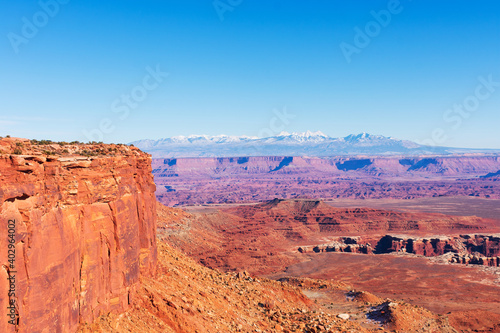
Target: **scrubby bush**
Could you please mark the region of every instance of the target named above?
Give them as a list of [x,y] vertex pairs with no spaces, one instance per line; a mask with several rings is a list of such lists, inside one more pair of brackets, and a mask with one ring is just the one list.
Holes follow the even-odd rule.
[[42,140],[37,140],[35,139],[31,140],[31,142],[33,145],[48,145],[54,143],[53,141],[44,139]]
[[86,149],[82,151],[81,150],[80,155],[90,157],[90,156],[94,156],[98,155],[94,152]]
[[14,148],[13,154],[16,155],[20,155],[22,154],[22,150],[18,148],[16,148],[15,150]]

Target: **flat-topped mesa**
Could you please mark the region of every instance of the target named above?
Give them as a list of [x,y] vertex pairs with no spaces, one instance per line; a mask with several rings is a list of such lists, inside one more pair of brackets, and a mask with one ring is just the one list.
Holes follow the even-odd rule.
[[[50,143],[8,138],[0,140],[0,234],[7,235],[9,221],[15,221],[15,259],[12,267],[7,254],[8,237],[0,237],[0,308],[7,309],[9,300],[7,296],[9,288],[7,277],[15,275],[15,311],[19,319],[18,332],[32,332],[41,330],[53,332],[75,332],[80,323],[92,321],[101,314],[113,311],[123,311],[129,307],[134,290],[138,288],[141,276],[154,276],[156,269],[156,210],[155,187],[151,171],[151,157],[136,148],[122,145]],[[14,332],[15,327],[3,319],[0,323],[0,332]]]

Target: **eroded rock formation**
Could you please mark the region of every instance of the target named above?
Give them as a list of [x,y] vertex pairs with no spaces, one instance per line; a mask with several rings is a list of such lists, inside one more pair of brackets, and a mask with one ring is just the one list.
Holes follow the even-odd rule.
[[[157,199],[165,205],[185,205],[253,202],[270,200],[275,197],[284,198],[331,198],[372,199],[387,198],[404,199],[445,196],[465,196],[489,198],[500,198],[500,184],[496,173],[500,168],[500,156],[494,155],[488,156],[482,155],[458,156],[384,157],[380,156],[372,157],[363,156],[355,157],[309,157],[273,156],[251,157],[203,158],[183,158],[153,159],[153,171],[158,188]],[[487,174],[492,176],[479,178]]]
[[[9,301],[14,299],[17,327],[4,320],[0,321],[0,332],[13,332],[17,328],[19,332],[74,332],[80,323],[89,322],[109,311],[121,311],[128,308],[134,291],[138,286],[140,276],[153,276],[156,268],[156,201],[154,195],[155,187],[151,173],[151,158],[134,147],[99,145],[82,145],[70,150],[56,145],[43,147],[31,145],[27,140],[5,140],[1,142],[0,169],[0,252],[0,306],[3,310],[2,318],[6,318]],[[15,261],[8,262],[8,220],[15,221]],[[15,277],[15,296],[8,298],[8,277]],[[74,154],[72,150],[85,151],[87,157]]]
[[338,237],[333,239],[327,243],[316,245],[311,245],[298,247],[298,252],[302,253],[339,252],[371,254],[402,253],[400,252],[430,257],[440,256],[448,253],[452,254],[447,257],[448,261],[452,263],[470,264],[499,267],[500,265],[500,235],[496,234],[490,235],[473,234],[471,235],[445,236],[415,237],[402,235],[386,235],[378,239],[374,236],[370,237]]

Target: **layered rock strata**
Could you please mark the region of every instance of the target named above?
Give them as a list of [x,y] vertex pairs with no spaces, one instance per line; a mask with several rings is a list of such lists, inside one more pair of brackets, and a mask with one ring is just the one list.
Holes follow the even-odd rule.
[[[27,140],[4,139],[0,141],[0,235],[0,308],[7,313],[10,304],[14,304],[14,326],[6,320],[8,314],[2,313],[0,332],[75,332],[80,323],[92,321],[100,315],[112,311],[122,311],[128,308],[141,276],[154,276],[156,267],[156,201],[154,195],[155,187],[151,173],[151,157],[132,147],[109,145],[72,145],[69,150],[60,145],[34,146]],[[9,231],[15,236],[8,238]]]

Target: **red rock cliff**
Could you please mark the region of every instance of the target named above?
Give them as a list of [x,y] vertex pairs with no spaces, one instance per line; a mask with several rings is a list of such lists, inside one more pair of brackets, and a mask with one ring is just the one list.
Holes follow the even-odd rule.
[[[132,293],[138,286],[140,276],[152,276],[155,272],[157,256],[156,249],[156,206],[150,156],[132,147],[103,145],[86,147],[85,154],[89,157],[79,156],[74,151],[82,151],[82,147],[69,147],[66,156],[39,153],[30,148],[30,143],[25,140],[20,153],[30,153],[25,155],[1,154],[0,159],[0,303],[1,312],[0,332],[15,332],[15,327],[8,323],[9,289],[8,277],[15,276],[15,301],[19,332],[75,332],[79,323],[92,321],[103,313],[111,311],[122,311],[128,308]],[[8,260],[8,220],[15,221],[15,261],[12,267]],[[104,151],[113,151],[113,155],[103,156]],[[4,142],[2,148],[10,146]]]

